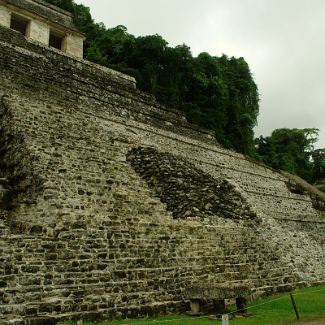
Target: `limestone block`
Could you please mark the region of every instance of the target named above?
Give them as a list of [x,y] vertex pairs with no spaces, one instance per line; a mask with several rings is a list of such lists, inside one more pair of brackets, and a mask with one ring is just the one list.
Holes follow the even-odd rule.
[[48,45],[49,41],[49,36],[50,30],[48,25],[40,21],[35,20],[31,20],[27,27],[26,36],[41,43]]
[[83,38],[79,36],[71,34],[69,34],[64,38],[63,42],[63,46],[62,48],[64,52],[68,53],[80,58],[83,58]]
[[200,301],[198,300],[191,300],[190,302],[191,310],[192,314],[196,315],[199,314],[200,310]]
[[9,28],[10,27],[11,13],[6,7],[0,5],[0,25],[2,25]]

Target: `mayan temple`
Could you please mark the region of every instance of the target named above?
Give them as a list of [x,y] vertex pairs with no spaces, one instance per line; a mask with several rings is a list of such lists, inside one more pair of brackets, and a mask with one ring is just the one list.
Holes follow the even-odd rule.
[[210,133],[188,123],[179,112],[161,105],[150,95],[137,90],[134,78],[92,63],[82,59],[84,35],[77,30],[69,13],[39,0],[0,0],[0,256],[0,324],[54,324],[60,320],[93,320],[141,317],[206,308],[199,303],[201,298],[216,300],[221,309],[225,298],[236,298],[239,305],[245,300],[291,289],[325,282],[325,214],[307,193],[292,190],[286,177],[237,153],[222,148]]

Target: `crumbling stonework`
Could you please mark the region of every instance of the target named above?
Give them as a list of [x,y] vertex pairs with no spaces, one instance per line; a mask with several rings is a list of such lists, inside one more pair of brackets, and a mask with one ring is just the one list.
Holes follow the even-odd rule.
[[6,101],[5,95],[0,98],[0,117],[1,123],[0,136],[1,160],[0,177],[3,193],[1,200],[1,204],[6,210],[10,210],[19,205],[25,203],[29,204],[34,202],[35,194],[42,191],[42,179],[33,172],[33,166],[32,162],[33,158],[29,155],[24,138],[24,135],[17,130],[13,122],[11,109]]
[[[9,180],[9,190],[18,186],[7,210],[0,213],[0,323],[9,324],[9,320],[16,320],[18,324],[50,324],[60,319],[92,319],[134,317],[189,310],[189,289],[209,284],[211,288],[242,287],[249,288],[251,296],[259,296],[325,281],[325,220],[323,215],[314,209],[309,196],[292,193],[287,189],[285,177],[250,161],[240,154],[221,148],[209,133],[187,123],[181,114],[158,104],[153,97],[136,90],[133,78],[59,53],[28,41],[19,33],[0,27],[0,93],[6,97],[1,102],[0,178]],[[171,193],[194,193],[189,182],[187,186],[176,186],[172,180],[175,171],[182,171],[184,180],[193,175],[195,188],[199,188],[199,177],[205,177],[201,184],[207,186],[209,194],[223,199],[216,186],[224,186],[231,198],[220,211],[214,208],[216,201],[205,202],[199,217],[192,211],[189,217],[182,216],[185,209],[178,209],[173,198],[168,198],[168,185],[173,187]],[[148,180],[147,172],[159,180],[155,185]],[[196,206],[199,199],[192,199],[189,206]],[[158,179],[166,171],[166,179]],[[157,184],[164,186],[160,193]],[[146,163],[147,171],[140,165]]]
[[236,219],[248,219],[255,218],[256,214],[252,211],[246,201],[234,188],[226,179],[217,179],[212,177],[180,157],[174,156],[168,153],[159,153],[155,148],[134,148],[128,154],[127,159],[139,175],[146,180],[150,188],[154,190],[155,194],[161,201],[167,205],[167,210],[171,212],[174,218],[198,218],[202,220],[217,217]]

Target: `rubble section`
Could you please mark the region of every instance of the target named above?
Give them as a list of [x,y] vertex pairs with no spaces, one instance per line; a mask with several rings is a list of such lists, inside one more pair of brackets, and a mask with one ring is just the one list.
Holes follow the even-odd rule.
[[36,203],[35,199],[35,195],[43,190],[43,180],[33,171],[33,157],[29,154],[25,140],[24,135],[16,129],[11,109],[6,101],[6,96],[0,96],[0,130],[0,188],[1,192],[0,205],[3,210],[12,210],[21,204],[31,204]]
[[202,171],[189,162],[181,158],[168,153],[159,153],[155,148],[135,148],[130,151],[128,155],[128,160],[139,175],[145,180],[162,202],[167,204],[167,210],[171,212],[174,218],[196,218],[209,220],[214,217],[228,218],[233,219],[251,219],[256,217],[255,213],[251,211],[250,207],[242,197],[226,179],[215,179]]

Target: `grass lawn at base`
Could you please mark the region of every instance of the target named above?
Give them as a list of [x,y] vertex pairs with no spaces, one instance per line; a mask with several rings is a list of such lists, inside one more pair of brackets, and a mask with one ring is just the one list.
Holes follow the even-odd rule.
[[[252,302],[248,307],[249,317],[242,319],[231,319],[229,322],[230,325],[270,325],[293,324],[296,318],[291,302],[289,293],[274,296],[258,301]],[[300,316],[300,320],[313,320],[325,318],[325,285],[307,288],[296,291],[293,293]],[[130,324],[134,325],[159,324],[182,325],[196,325],[221,324],[221,321],[213,320],[206,318],[189,317],[185,315],[176,316],[172,315],[168,316],[146,319],[128,320],[105,322],[97,323],[101,325],[119,325]],[[76,324],[72,322],[64,322],[65,325]],[[95,323],[89,323],[86,322],[82,324],[90,325]]]

